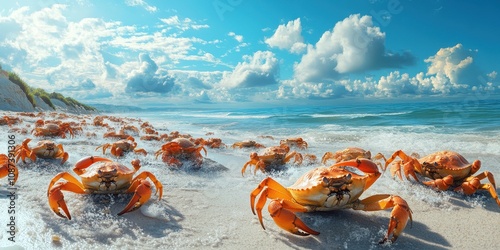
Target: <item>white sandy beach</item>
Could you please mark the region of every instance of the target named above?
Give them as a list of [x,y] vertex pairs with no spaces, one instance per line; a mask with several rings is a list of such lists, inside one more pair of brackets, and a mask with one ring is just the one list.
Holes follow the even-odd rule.
[[[139,210],[120,216],[116,215],[127,203],[131,196],[127,194],[115,195],[79,195],[66,192],[65,198],[73,219],[67,220],[56,216],[50,209],[47,202],[47,186],[53,176],[62,171],[72,171],[73,164],[83,157],[91,155],[102,155],[102,151],[95,151],[95,147],[114,140],[101,138],[106,129],[90,125],[82,127],[85,132],[93,132],[97,136],[78,135],[74,138],[53,139],[62,144],[70,156],[69,161],[60,166],[59,161],[39,159],[34,163],[18,164],[20,175],[16,184],[15,217],[15,243],[10,241],[7,225],[10,221],[7,178],[0,179],[0,249],[14,249],[18,247],[28,249],[101,249],[105,247],[112,249],[336,249],[497,249],[500,237],[500,208],[486,191],[469,197],[452,192],[436,192],[418,184],[393,180],[387,171],[362,197],[382,193],[397,194],[406,199],[413,212],[413,223],[406,228],[395,243],[379,245],[378,241],[386,234],[390,211],[367,212],[350,210],[299,214],[306,224],[322,234],[315,236],[299,237],[286,232],[276,226],[264,208],[263,214],[266,230],[262,229],[257,218],[250,210],[249,194],[266,175],[260,172],[254,177],[249,170],[243,178],[240,172],[252,149],[209,149],[201,170],[171,170],[162,162],[154,157],[154,152],[160,148],[162,142],[137,140],[138,146],[147,150],[148,156],[127,155],[117,161],[129,166],[132,159],[139,158],[142,163],[141,171],[149,171],[155,174],[164,185],[163,196],[160,201],[156,194]],[[285,172],[273,177],[285,186],[290,185],[302,174],[314,166],[292,166]],[[483,167],[491,172],[500,180],[500,158],[496,155],[484,154]],[[164,123],[158,124],[152,123],[159,133],[166,133],[175,130],[198,137],[205,137],[205,131],[184,131]],[[28,137],[34,139],[31,146],[38,140],[32,136],[11,132],[7,126],[0,126],[1,139],[13,134],[18,144]],[[369,148],[372,152],[393,153],[388,148],[398,149],[403,143],[395,139],[394,145],[377,148]],[[322,156],[324,148],[309,141],[310,147],[307,152]],[[22,117],[24,121],[20,126],[32,125],[37,118]],[[226,139],[225,134],[214,134],[230,146],[234,139]],[[0,153],[7,153],[7,140],[1,140]],[[279,143],[279,139],[262,139],[267,144]],[[429,145],[429,151],[440,150],[439,145]],[[92,116],[81,117],[92,125]],[[344,149],[341,142],[331,150]],[[11,112],[2,112],[1,116],[16,114]],[[140,122],[129,122],[137,127]],[[468,158],[467,152],[461,152]]]

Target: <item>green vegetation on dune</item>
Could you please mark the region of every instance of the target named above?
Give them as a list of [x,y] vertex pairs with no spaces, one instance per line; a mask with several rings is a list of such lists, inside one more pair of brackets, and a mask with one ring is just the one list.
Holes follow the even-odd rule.
[[38,96],[47,104],[53,109],[56,109],[55,105],[52,102],[50,98],[50,95],[44,90],[40,88],[35,88],[37,89],[32,89],[33,94],[36,96]]
[[[96,111],[97,109],[79,102],[71,97],[65,97],[61,94],[56,92],[48,93],[43,89],[39,88],[32,88],[21,79],[17,74],[12,72],[8,72],[8,76],[9,80],[20,87],[33,107],[37,107],[38,106],[36,102],[35,97],[36,96],[40,97],[48,106],[55,110],[56,108],[51,99],[56,99],[61,101],[67,105],[71,107],[80,107],[86,110],[91,111]],[[2,69],[0,65],[0,70]]]

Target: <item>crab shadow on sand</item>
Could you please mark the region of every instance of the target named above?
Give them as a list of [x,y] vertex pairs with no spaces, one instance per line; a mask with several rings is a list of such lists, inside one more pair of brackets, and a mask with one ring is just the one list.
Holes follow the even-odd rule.
[[[116,215],[127,205],[133,194],[92,194],[90,195],[84,195],[83,202],[87,204],[78,211],[68,206],[72,215],[72,220],[69,220],[57,217],[50,209],[45,210],[41,216],[47,227],[52,229],[54,235],[60,236],[61,240],[76,243],[89,238],[98,243],[103,244],[113,244],[113,240],[117,238],[126,235],[131,239],[136,240],[141,237],[147,236],[155,238],[159,238],[164,237],[173,232],[176,232],[183,229],[179,224],[185,217],[175,208],[167,203],[165,196],[159,202],[155,196],[138,210],[127,213],[121,216]],[[72,229],[69,233],[67,229]]]
[[195,164],[188,162],[184,162],[182,166],[178,168],[176,167],[168,167],[170,171],[175,172],[182,172],[201,177],[205,177],[210,178],[220,175],[223,173],[228,171],[229,169],[223,165],[215,161],[208,158],[205,158],[200,166],[196,166]]
[[[382,212],[378,213],[386,213],[388,216],[381,216],[372,214],[368,212],[349,210],[337,210],[339,211],[304,213],[298,213],[301,219],[315,230],[321,233],[316,236],[308,236],[306,237],[296,236],[284,231],[277,227],[266,227],[276,238],[292,248],[305,248],[324,249],[371,249],[375,248],[392,249],[448,249],[452,246],[444,237],[432,231],[424,224],[414,220],[412,223],[408,222],[407,226],[396,242],[390,243],[379,244],[379,242],[384,236],[387,231],[387,226],[390,216],[390,211]],[[422,241],[428,235],[434,236],[427,241]],[[264,222],[267,223],[273,223],[272,219]]]

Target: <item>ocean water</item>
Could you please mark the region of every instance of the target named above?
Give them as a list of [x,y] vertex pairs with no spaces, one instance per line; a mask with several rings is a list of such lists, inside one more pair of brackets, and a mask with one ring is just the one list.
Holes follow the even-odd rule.
[[500,148],[498,141],[500,133],[500,100],[492,98],[481,100],[465,98],[451,101],[426,101],[401,103],[393,102],[351,103],[317,106],[301,106],[225,108],[209,109],[190,109],[182,108],[141,112],[138,116],[150,121],[162,123],[168,130],[189,131],[204,137],[206,133],[211,132],[225,142],[231,143],[241,140],[267,141],[259,136],[271,136],[277,139],[293,137],[301,137],[308,142],[311,148],[319,153],[323,150],[331,151],[350,146],[354,146],[391,153],[396,150],[401,149],[424,154],[442,150],[454,150],[463,154],[499,154]]

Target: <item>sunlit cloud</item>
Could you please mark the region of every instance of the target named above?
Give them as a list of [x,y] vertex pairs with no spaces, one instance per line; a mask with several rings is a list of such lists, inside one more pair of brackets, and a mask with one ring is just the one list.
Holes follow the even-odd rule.
[[142,7],[147,11],[153,13],[157,11],[158,9],[157,7],[149,5],[145,1],[141,0],[127,0],[125,1],[126,5],[131,6],[138,6]]
[[300,18],[295,19],[297,20],[290,21],[285,25],[279,25],[274,34],[269,38],[265,39],[265,43],[272,47],[276,47],[280,49],[288,50],[293,53],[299,53],[303,52],[306,48],[306,44],[303,42],[303,38],[301,34],[302,30]]
[[238,63],[238,64],[233,71],[229,73],[225,73],[221,81],[220,85],[230,88],[234,88],[239,87],[239,88],[258,87],[276,84],[279,71],[279,67],[278,60],[272,52],[268,51],[257,51],[251,56],[243,56],[243,62]]
[[129,74],[126,80],[126,86],[125,91],[128,93],[141,92],[145,93],[147,92],[166,93],[171,91],[174,85],[174,80],[171,76],[159,74],[157,64],[152,60],[148,54],[142,53],[139,56],[139,68],[135,69]]
[[439,49],[437,53],[423,60],[429,64],[426,72],[420,72],[413,76],[407,73],[403,73],[397,70],[379,78],[367,77],[363,79],[344,79],[328,81],[312,82],[301,82],[296,79],[283,81],[278,92],[278,97],[285,99],[292,98],[329,98],[346,96],[355,97],[390,97],[411,96],[448,95],[470,93],[475,92],[492,93],[500,90],[499,82],[493,82],[496,77],[496,72],[494,71],[487,74],[481,72],[473,62],[474,56],[478,51],[466,49],[460,44],[451,47]]
[[295,76],[299,81],[306,82],[320,82],[326,80],[335,80],[346,74],[362,72],[384,68],[397,68],[414,64],[414,57],[408,53],[399,54],[391,53],[387,53],[385,46],[385,33],[381,32],[379,27],[374,26],[370,16],[361,16],[357,14],[350,16],[342,21],[338,22],[331,31],[326,31],[315,45],[308,45],[306,54],[302,58],[295,66]]
[[241,35],[237,35],[233,32],[229,32],[228,35],[228,36],[232,37],[236,40],[241,43],[243,40],[243,36]]

